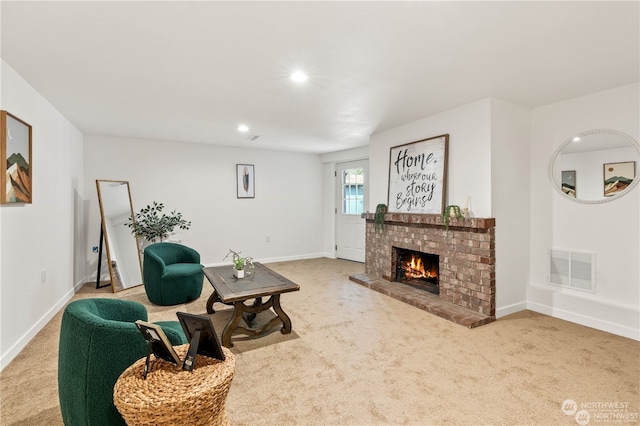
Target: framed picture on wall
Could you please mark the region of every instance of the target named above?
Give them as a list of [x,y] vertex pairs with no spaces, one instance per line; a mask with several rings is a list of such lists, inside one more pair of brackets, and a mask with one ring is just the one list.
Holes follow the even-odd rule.
[[7,111],[0,111],[0,204],[23,203],[32,203],[32,126]]
[[440,215],[444,212],[446,197],[448,134],[430,138],[393,147],[390,150],[388,200],[388,212],[393,212]]
[[573,198],[576,198],[576,193],[577,189],[576,184],[576,170],[572,170],[568,171],[561,171],[562,189],[563,193]]
[[606,163],[603,166],[604,192],[604,196],[607,197],[615,195],[623,191],[632,183],[635,176],[635,161],[628,161],[630,162]]
[[255,182],[254,165],[244,164],[236,164],[237,180],[237,198],[255,198]]

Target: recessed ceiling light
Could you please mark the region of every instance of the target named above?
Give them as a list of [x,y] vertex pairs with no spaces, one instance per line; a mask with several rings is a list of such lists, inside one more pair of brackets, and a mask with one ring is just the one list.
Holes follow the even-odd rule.
[[296,82],[303,82],[307,81],[308,77],[304,72],[300,71],[297,71],[292,74],[291,75],[291,79]]
[[249,131],[249,127],[246,125],[242,124],[238,126],[237,130],[241,132],[247,132]]
[[580,137],[577,137],[577,136],[573,138],[573,142],[578,142],[580,141]]

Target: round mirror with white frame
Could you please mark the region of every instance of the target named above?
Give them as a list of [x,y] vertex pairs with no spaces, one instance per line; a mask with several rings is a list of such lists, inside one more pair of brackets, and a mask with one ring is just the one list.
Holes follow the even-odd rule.
[[637,164],[640,159],[640,145],[632,138],[624,133],[609,129],[595,129],[580,133],[567,139],[555,152],[551,159],[549,166],[549,173],[553,185],[564,197],[576,202],[591,204],[603,203],[615,200],[631,191],[639,182],[640,169]]

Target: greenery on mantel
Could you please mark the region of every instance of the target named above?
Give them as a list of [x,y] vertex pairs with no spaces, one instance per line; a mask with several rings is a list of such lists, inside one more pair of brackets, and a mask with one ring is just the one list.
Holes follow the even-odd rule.
[[375,210],[374,218],[375,230],[377,231],[384,232],[385,220],[385,215],[387,212],[387,205],[385,204],[378,204],[376,207],[376,212]]
[[154,201],[152,205],[148,205],[135,214],[134,218],[129,217],[125,225],[131,229],[131,233],[143,238],[150,242],[154,242],[159,239],[161,243],[177,227],[183,230],[187,230],[191,227],[191,222],[183,219],[182,214],[174,211],[167,215],[162,212],[165,207],[163,203],[158,203]]
[[448,236],[448,231],[451,217],[452,218],[460,219],[458,218],[464,218],[464,217],[459,206],[455,205],[447,205],[442,214],[442,220],[445,224],[445,228],[446,232],[445,235]]

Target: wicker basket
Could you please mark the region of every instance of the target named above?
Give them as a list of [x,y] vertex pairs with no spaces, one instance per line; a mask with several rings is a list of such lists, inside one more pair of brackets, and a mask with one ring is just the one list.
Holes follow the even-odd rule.
[[[146,380],[142,376],[146,358],[138,360],[123,372],[114,386],[114,404],[129,426],[140,425],[229,425],[226,409],[226,400],[235,371],[235,357],[228,348],[223,348],[226,359],[222,361],[200,355],[196,356],[196,366],[192,372],[183,370],[178,366],[161,359],[152,359]],[[175,346],[176,353],[183,359],[189,345]]]

